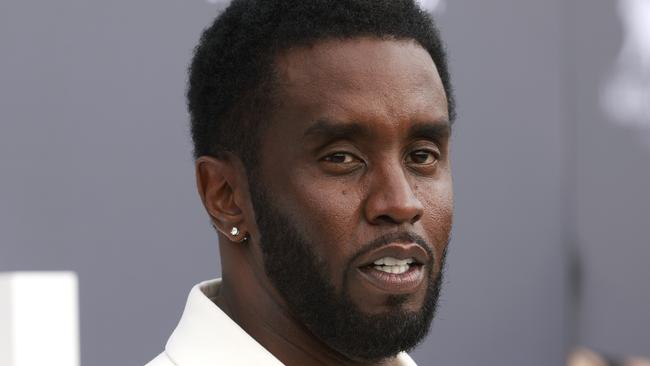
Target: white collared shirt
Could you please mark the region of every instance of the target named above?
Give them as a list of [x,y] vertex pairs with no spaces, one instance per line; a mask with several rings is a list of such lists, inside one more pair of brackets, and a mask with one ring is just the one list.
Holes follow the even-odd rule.
[[[211,299],[215,299],[221,284],[221,278],[203,282],[193,287],[189,295],[184,312],[179,323],[167,343],[164,352],[145,366],[198,366],[221,365],[260,365],[279,366],[284,365],[223,312]],[[400,353],[397,357],[398,365],[403,366],[416,366],[415,362],[405,353]]]

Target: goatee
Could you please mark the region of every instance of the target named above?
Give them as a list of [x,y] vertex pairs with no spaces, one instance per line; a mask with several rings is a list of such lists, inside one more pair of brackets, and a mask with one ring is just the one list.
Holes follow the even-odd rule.
[[[250,186],[257,223],[261,236],[260,242],[266,274],[284,299],[293,315],[315,336],[337,352],[353,360],[376,361],[392,357],[403,351],[408,351],[415,347],[427,334],[434,316],[443,276],[444,254],[440,261],[441,269],[435,279],[431,279],[432,266],[427,266],[427,289],[423,304],[420,310],[416,312],[403,310],[401,304],[405,299],[404,295],[390,297],[389,302],[392,306],[392,310],[381,314],[365,314],[353,303],[346,287],[337,292],[327,272],[327,265],[318,258],[309,240],[301,235],[291,220],[274,206],[263,189],[253,181]],[[433,256],[429,245],[419,237],[405,233],[412,238]],[[348,266],[344,278],[353,269]]]

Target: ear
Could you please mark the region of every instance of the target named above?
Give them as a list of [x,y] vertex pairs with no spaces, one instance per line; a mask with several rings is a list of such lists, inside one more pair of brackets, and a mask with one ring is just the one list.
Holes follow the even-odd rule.
[[[244,239],[247,231],[245,227],[243,210],[239,201],[241,197],[239,194],[242,187],[241,183],[242,177],[239,171],[236,159],[230,155],[224,155],[223,159],[206,156],[199,157],[196,161],[196,179],[198,191],[203,204],[211,218],[216,229],[233,242],[239,242]],[[238,228],[238,233],[231,232],[234,227]]]

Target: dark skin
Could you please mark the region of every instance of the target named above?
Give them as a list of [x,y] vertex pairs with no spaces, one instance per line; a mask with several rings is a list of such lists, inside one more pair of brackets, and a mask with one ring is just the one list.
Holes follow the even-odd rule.
[[[388,310],[390,294],[368,285],[361,276],[350,275],[345,284],[343,274],[360,246],[382,235],[399,231],[416,233],[430,243],[435,258],[431,258],[432,274],[421,286],[406,295],[406,300],[400,305],[404,311],[419,311],[423,304],[427,281],[433,281],[441,270],[441,259],[451,231],[453,207],[452,181],[449,154],[450,130],[446,96],[436,68],[429,54],[415,42],[404,40],[383,40],[372,38],[322,41],[311,47],[293,48],[277,57],[279,104],[270,117],[272,121],[259,146],[261,179],[277,210],[287,215],[304,236],[310,239],[318,256],[327,264],[328,273],[337,291],[347,286],[352,302],[366,314],[380,314]],[[236,156],[227,154],[220,158],[202,157],[195,162],[199,195],[219,232],[223,282],[217,305],[254,338],[286,365],[366,365],[371,363],[352,359],[331,349],[312,334],[291,315],[285,302],[265,274],[259,242],[260,236],[256,223],[244,166]],[[393,358],[371,364],[380,365],[396,364]],[[234,237],[230,232],[234,225],[243,233]],[[248,240],[240,243],[244,233],[248,233]]]

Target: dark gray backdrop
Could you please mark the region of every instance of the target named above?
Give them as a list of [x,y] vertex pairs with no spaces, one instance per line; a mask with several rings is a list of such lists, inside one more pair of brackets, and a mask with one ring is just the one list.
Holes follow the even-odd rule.
[[[443,298],[431,335],[413,354],[421,365],[561,365],[569,343],[576,341],[608,351],[650,355],[648,270],[650,207],[649,151],[632,132],[607,122],[597,104],[599,83],[613,63],[622,37],[613,1],[499,0],[484,2],[453,0],[439,19],[449,49],[460,114],[453,139],[457,213]],[[200,1],[87,1],[79,0],[37,1],[3,0],[0,4],[0,270],[76,270],[80,277],[82,360],[83,366],[141,365],[161,351],[183,308],[186,295],[193,283],[220,275],[216,240],[196,194],[184,99],[186,67],[201,30],[216,16],[216,6]],[[571,317],[566,263],[572,245],[580,249],[584,273],[581,313]]]
[[[607,78],[614,70],[614,61],[619,53],[624,34],[617,15],[617,1],[574,0],[567,10],[575,21],[571,26],[570,77],[572,107],[567,115],[576,122],[572,143],[575,154],[575,164],[573,185],[575,214],[573,221],[574,240],[577,244],[583,257],[584,285],[579,335],[583,342],[605,352],[650,355],[650,210],[650,130],[626,126],[604,117],[604,113],[599,106],[600,94]],[[650,127],[650,114],[645,119],[646,127]],[[650,71],[646,69],[646,79]]]

